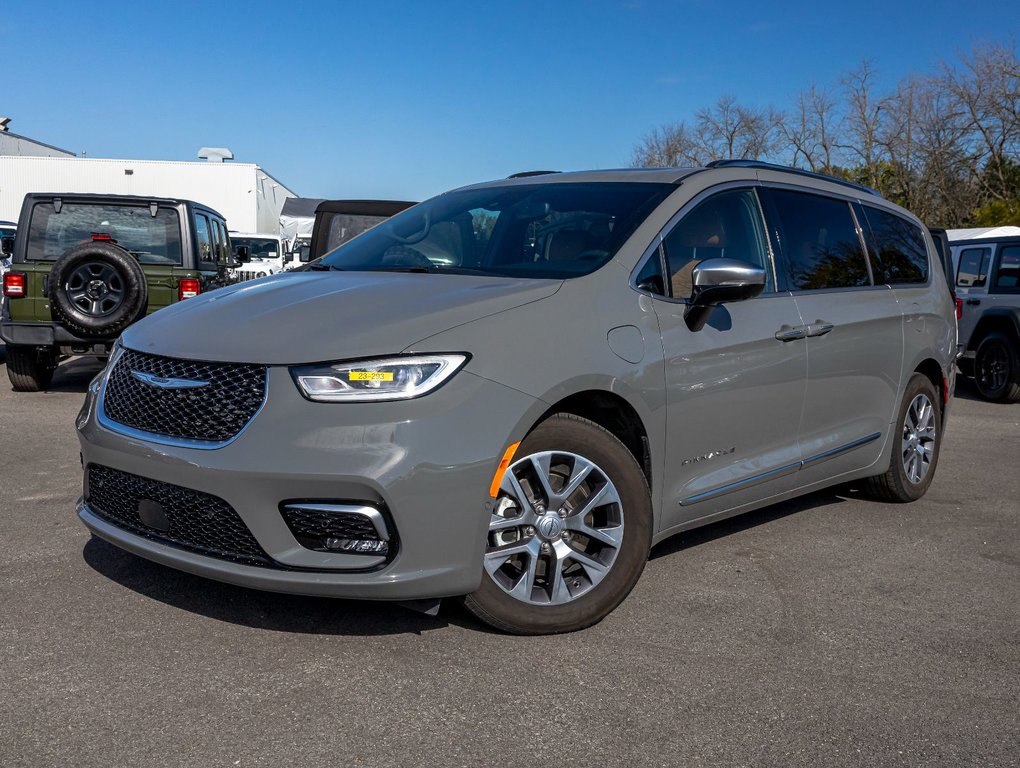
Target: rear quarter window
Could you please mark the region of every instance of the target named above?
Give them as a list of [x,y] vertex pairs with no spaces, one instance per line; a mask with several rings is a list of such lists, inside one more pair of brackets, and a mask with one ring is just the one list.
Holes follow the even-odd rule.
[[964,248],[960,253],[956,282],[959,287],[982,287],[986,285],[988,269],[990,264],[991,252],[991,247],[981,247],[979,248]]
[[926,244],[920,227],[906,219],[889,211],[868,206],[863,206],[872,235],[876,252],[872,254],[876,281],[888,284],[908,284],[925,283],[928,278],[929,265]]

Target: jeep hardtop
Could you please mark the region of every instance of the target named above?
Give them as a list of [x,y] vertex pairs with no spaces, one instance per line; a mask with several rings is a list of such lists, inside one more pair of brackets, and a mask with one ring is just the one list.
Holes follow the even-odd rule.
[[72,354],[107,355],[120,333],[134,321],[165,306],[229,283],[227,269],[235,264],[224,217],[212,209],[191,200],[116,195],[57,193],[32,193],[25,196],[18,224],[18,236],[12,245],[12,267],[3,277],[4,308],[0,323],[0,336],[7,345],[7,370],[15,391],[38,391],[47,388],[61,357]]

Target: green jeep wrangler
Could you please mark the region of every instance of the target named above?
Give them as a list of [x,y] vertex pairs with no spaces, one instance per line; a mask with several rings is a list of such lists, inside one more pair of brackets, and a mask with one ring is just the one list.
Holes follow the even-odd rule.
[[[62,356],[77,354],[107,355],[122,330],[145,314],[228,283],[227,269],[238,266],[229,241],[227,226],[222,215],[194,201],[117,195],[31,193],[24,198],[15,241],[5,237],[2,248],[13,255],[11,270],[3,276],[4,309],[0,321],[0,336],[6,344],[7,371],[15,391],[39,391],[47,387]],[[246,259],[243,248],[236,258]]]

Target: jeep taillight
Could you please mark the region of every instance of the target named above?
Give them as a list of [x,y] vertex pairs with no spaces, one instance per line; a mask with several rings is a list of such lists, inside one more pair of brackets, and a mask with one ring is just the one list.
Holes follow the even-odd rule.
[[182,278],[179,282],[179,289],[178,296],[179,300],[195,297],[201,292],[201,287],[199,279],[193,278]]
[[957,320],[961,320],[963,315],[963,308],[964,304],[963,299],[959,298],[955,299],[956,316]]
[[6,272],[3,277],[3,296],[12,298],[25,297],[27,289],[27,277],[26,273],[20,272]]

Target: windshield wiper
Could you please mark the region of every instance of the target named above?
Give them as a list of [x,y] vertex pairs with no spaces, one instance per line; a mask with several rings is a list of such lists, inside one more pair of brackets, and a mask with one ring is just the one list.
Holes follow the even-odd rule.
[[305,265],[305,269],[317,271],[344,271],[343,268],[321,262],[313,262]]

